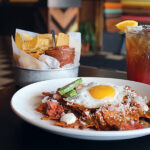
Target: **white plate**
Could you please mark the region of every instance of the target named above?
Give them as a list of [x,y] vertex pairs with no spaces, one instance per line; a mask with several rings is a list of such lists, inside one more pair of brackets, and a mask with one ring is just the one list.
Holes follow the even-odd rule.
[[[150,128],[126,131],[96,131],[87,129],[85,130],[73,129],[69,129],[56,126],[55,126],[53,121],[45,120],[41,120],[42,115],[34,109],[41,103],[41,93],[45,91],[47,92],[50,91],[54,91],[58,88],[63,86],[77,79],[78,78],[65,78],[63,79],[59,79],[44,81],[32,84],[25,87],[16,92],[12,98],[11,102],[11,106],[14,112],[21,118],[29,123],[30,123],[36,126],[44,129],[50,132],[61,135],[75,138],[93,140],[114,140],[129,139],[139,137],[150,134]],[[109,83],[113,83],[119,85],[128,85],[130,86],[138,92],[139,92],[143,95],[149,96],[147,97],[150,98],[150,85],[140,83],[126,80],[107,78],[95,78],[91,77],[93,78],[83,78],[83,83],[87,83],[93,81],[95,82],[100,81]]]

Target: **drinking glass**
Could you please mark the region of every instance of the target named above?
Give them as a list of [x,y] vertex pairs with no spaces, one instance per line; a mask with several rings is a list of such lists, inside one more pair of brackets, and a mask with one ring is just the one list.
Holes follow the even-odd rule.
[[150,84],[150,25],[142,25],[144,26],[131,27],[127,27],[126,36],[126,40],[127,58],[127,77],[130,81],[131,80],[142,82],[148,84]]

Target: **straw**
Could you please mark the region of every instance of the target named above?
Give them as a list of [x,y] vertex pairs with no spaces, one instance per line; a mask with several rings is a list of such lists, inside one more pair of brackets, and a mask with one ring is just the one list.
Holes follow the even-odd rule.
[[53,48],[55,48],[55,31],[53,30],[51,31],[52,35],[52,39],[53,43]]

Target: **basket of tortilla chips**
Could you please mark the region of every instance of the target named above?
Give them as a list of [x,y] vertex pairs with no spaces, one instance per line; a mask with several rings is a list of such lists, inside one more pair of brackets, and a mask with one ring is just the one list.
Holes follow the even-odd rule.
[[81,46],[81,34],[78,32],[71,32],[67,34],[61,33],[60,33],[54,37],[55,39],[55,46],[53,45],[53,41],[52,34],[47,33],[45,34],[40,34],[32,32],[19,29],[16,29],[15,40],[12,36],[13,61],[14,59],[14,70],[15,74],[16,84],[22,86],[39,81],[40,81],[57,78],[74,77],[78,76],[78,71],[80,58]]

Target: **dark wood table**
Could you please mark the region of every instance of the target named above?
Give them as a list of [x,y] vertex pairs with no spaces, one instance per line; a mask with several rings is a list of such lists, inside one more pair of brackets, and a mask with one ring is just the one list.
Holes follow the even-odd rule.
[[[0,120],[1,118],[0,125],[0,150],[35,150],[45,150],[49,149],[53,150],[58,149],[70,150],[74,149],[76,150],[80,149],[87,150],[126,150],[132,149],[143,150],[149,150],[150,148],[150,136],[147,136],[135,139],[130,140],[114,141],[91,141],[75,139],[56,135],[31,125],[25,122],[15,115],[12,111],[10,107],[10,101],[12,96],[19,88],[14,85],[12,85],[0,91]],[[82,76],[97,76],[119,78],[126,78],[126,73],[123,73],[115,71],[104,70],[91,67],[87,67],[84,66],[80,67],[80,71],[79,75]]]

